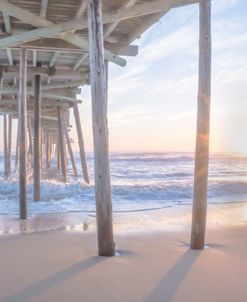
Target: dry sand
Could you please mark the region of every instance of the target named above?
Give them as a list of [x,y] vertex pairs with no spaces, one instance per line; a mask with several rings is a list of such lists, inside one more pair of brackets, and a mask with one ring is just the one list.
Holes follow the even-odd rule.
[[188,249],[189,231],[144,233],[138,234],[116,234],[118,256],[110,258],[97,257],[96,236],[94,232],[70,232],[62,231],[31,234],[0,236],[0,302],[11,302],[34,301],[47,302],[52,301],[67,302],[84,301],[110,302],[167,301],[211,301],[228,301],[247,302],[247,225],[226,227],[209,228],[207,235],[209,247],[202,251],[192,251]]

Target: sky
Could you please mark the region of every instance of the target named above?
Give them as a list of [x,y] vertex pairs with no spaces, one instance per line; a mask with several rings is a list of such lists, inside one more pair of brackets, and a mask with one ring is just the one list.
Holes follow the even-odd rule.
[[[194,151],[195,145],[197,98],[198,78],[198,63],[199,15],[198,4],[172,10],[132,44],[139,45],[139,53],[137,57],[127,58],[127,67],[120,67],[113,64],[109,65],[108,119],[111,151],[138,151],[143,152],[184,151],[189,152]],[[210,150],[215,153],[247,153],[247,55],[247,0],[214,0],[212,4],[212,76],[211,127]],[[92,150],[91,100],[89,87],[84,87],[81,95],[83,102],[80,106],[86,149]]]
[[[139,46],[139,54],[135,57],[127,57],[127,67],[119,67],[113,63],[109,64],[109,81],[108,114],[110,151],[143,152],[165,152],[170,151],[193,152],[195,148],[196,118],[198,81],[198,67],[199,9],[198,5],[192,5],[172,10],[133,43]],[[247,0],[213,0],[212,5],[212,83],[210,151],[214,153],[242,153],[247,154],[247,55]],[[80,110],[86,150],[93,151],[92,135],[90,87],[85,85],[82,89]],[[74,126],[71,133],[77,143],[75,128]],[[73,144],[73,148],[77,150],[77,144]],[[74,125],[73,116],[70,122]],[[2,133],[2,123],[1,121],[0,129]]]

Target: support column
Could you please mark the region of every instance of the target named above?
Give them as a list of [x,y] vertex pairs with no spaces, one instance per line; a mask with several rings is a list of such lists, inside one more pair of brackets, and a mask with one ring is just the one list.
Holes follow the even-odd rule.
[[12,140],[12,117],[10,114],[8,117],[8,139],[7,156],[7,171],[9,177],[11,174],[11,156]]
[[194,187],[192,224],[191,241],[191,249],[203,249],[204,247],[206,227],[207,201],[208,172],[209,156],[209,139],[210,117],[210,105],[211,83],[211,0],[200,0],[199,6],[200,12],[200,34],[199,57],[199,81],[198,102],[197,125],[196,147],[195,162]]
[[50,147],[50,131],[46,131],[46,168],[50,168],[51,163],[50,150],[51,152]]
[[31,119],[29,116],[28,121],[28,130],[29,140],[29,144],[28,153],[31,155],[33,155],[33,147],[32,134],[32,130]]
[[60,155],[61,167],[63,179],[64,182],[68,181],[67,180],[66,166],[65,151],[64,133],[64,126],[62,122],[62,110],[60,106],[57,107],[58,121],[59,139]]
[[64,128],[65,132],[65,136],[68,149],[68,151],[69,153],[72,166],[73,167],[74,175],[75,176],[77,177],[78,175],[75,161],[72,148],[69,136],[67,126],[66,128],[66,124]]
[[97,222],[98,244],[98,252],[99,256],[114,256],[115,252],[115,245],[113,236],[112,213],[112,204],[110,178],[109,156],[108,135],[107,112],[107,91],[106,74],[103,50],[103,35],[102,12],[102,4],[101,0],[88,0],[88,19],[89,41],[90,72],[91,80],[92,108],[93,130],[94,152],[95,181],[96,201]]
[[15,163],[15,169],[17,169],[18,165],[18,160],[19,154],[18,156],[19,152],[19,121],[17,121],[17,127],[16,142],[16,148]]
[[35,75],[34,90],[34,126],[33,124],[34,132],[33,157],[33,200],[36,201],[40,201],[40,190],[41,168],[41,76],[39,75]]
[[8,150],[7,133],[7,115],[4,115],[3,118],[3,124],[4,140],[4,175],[6,179],[8,176]]
[[57,160],[57,169],[60,170],[61,166],[60,156],[60,152],[59,139],[59,134],[58,137],[58,141],[56,145]]
[[75,121],[76,124],[78,141],[79,145],[80,157],[84,181],[89,184],[89,177],[88,172],[86,159],[85,152],[83,136],[82,129],[81,125],[79,112],[77,103],[76,102],[73,106]]
[[26,49],[20,47],[20,64],[19,87],[19,98],[18,102],[19,136],[19,192],[20,214],[20,219],[27,219],[27,206],[26,185],[27,181],[26,170],[26,141],[27,117],[26,87],[27,79],[27,66],[26,53]]

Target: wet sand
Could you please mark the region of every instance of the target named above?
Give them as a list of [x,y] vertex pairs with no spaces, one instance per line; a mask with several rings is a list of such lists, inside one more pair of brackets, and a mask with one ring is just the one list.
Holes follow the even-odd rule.
[[45,301],[67,301],[105,301],[109,302],[168,301],[212,301],[246,301],[247,291],[246,281],[247,263],[246,259],[247,251],[247,225],[243,224],[239,226],[229,226],[209,227],[207,234],[207,240],[208,248],[202,251],[192,251],[188,249],[189,235],[188,230],[178,231],[155,232],[134,234],[117,232],[116,236],[118,256],[109,258],[97,257],[96,232],[73,232],[59,231],[0,236],[0,302]]

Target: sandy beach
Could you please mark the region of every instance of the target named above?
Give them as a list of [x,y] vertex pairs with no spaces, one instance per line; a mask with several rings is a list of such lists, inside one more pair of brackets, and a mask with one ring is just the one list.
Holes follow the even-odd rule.
[[[207,235],[207,248],[202,251],[193,251],[188,248],[190,233],[188,229],[144,232],[116,232],[116,244],[117,256],[112,258],[97,257],[96,231],[86,232],[56,231],[10,235],[4,235],[0,237],[0,279],[0,302],[45,301],[108,301],[128,301],[139,302],[148,301],[153,302],[164,301],[246,301],[247,291],[246,282],[247,260],[246,262],[247,244],[246,238],[247,226],[244,220],[239,224],[209,224]],[[233,213],[230,208],[225,212]],[[210,215],[209,220],[213,219]]]

